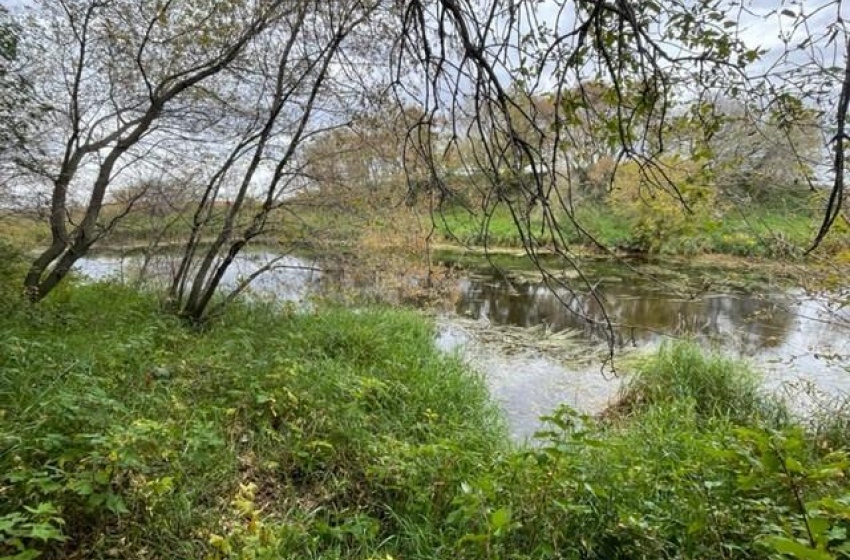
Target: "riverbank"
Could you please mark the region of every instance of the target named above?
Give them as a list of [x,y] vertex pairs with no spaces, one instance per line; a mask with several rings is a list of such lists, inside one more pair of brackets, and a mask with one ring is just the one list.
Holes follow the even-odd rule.
[[433,347],[433,329],[411,312],[376,309],[359,312],[328,308],[317,314],[290,314],[262,305],[234,306],[223,320],[199,332],[160,312],[155,297],[110,283],[67,287],[36,309],[8,302],[0,323],[3,384],[0,416],[4,505],[0,506],[0,555],[14,553],[16,536],[24,549],[44,551],[48,557],[93,557],[172,558],[247,557],[248,551],[273,557],[334,557],[333,551],[345,551],[344,559],[378,547],[386,537],[407,538],[448,516],[456,489],[506,444],[499,412],[488,400],[482,381]]
[[[627,210],[610,201],[584,201],[573,208],[570,216],[563,209],[556,212],[556,225],[544,219],[539,209],[515,215],[503,204],[488,209],[448,206],[435,213],[434,224],[440,239],[473,248],[484,246],[518,248],[531,244],[544,250],[550,244],[553,235],[557,236],[560,244],[568,244],[578,252],[625,252],[635,254],[692,256],[706,254],[716,254],[777,259],[794,259],[802,256],[814,240],[823,218],[822,201],[794,197],[749,207],[725,203],[691,212],[674,204],[660,208],[648,204],[639,204]],[[817,252],[824,256],[837,254],[850,248],[850,230],[845,222],[841,220],[823,241]],[[523,223],[524,235],[519,234]]]
[[[850,260],[850,228],[844,220],[839,221],[814,254],[803,258],[815,237],[822,219],[819,201],[793,198],[747,208],[720,204],[713,215],[689,214],[683,209],[657,216],[648,209],[636,217],[604,201],[584,202],[575,208],[573,217],[561,216],[557,228],[562,243],[568,243],[571,254],[581,258],[613,258],[634,257],[723,262],[732,266],[749,262],[791,264],[824,260],[846,263]],[[425,208],[401,206],[384,201],[387,206],[343,205],[309,199],[298,203],[298,213],[285,219],[280,216],[270,222],[266,234],[255,243],[285,247],[315,254],[332,252],[355,255],[387,249],[413,256],[423,254],[427,248],[460,252],[509,256],[524,254],[524,243],[513,217],[506,207],[499,206],[487,212],[450,205],[430,213]],[[188,235],[189,216],[175,214],[150,216],[141,210],[133,210],[99,245],[100,250],[119,252],[145,251],[155,239],[159,248],[177,248]],[[44,245],[50,237],[46,222],[36,216],[12,213],[0,215],[4,238],[18,246],[35,247]],[[541,229],[542,217],[532,212],[525,242],[533,244],[540,255],[550,254],[551,225]]]
[[742,365],[686,345],[667,348],[635,365],[636,378],[622,402],[603,422],[562,409],[553,413],[535,448],[514,448],[480,378],[434,348],[433,327],[414,312],[369,307],[354,309],[325,307],[297,314],[261,304],[240,304],[202,330],[192,329],[160,311],[155,296],[112,284],[67,285],[37,308],[4,296],[0,327],[0,440],[3,501],[0,505],[0,554],[43,552],[44,557],[411,559],[680,557],[775,558],[777,551],[801,551],[799,558],[827,558],[847,541],[842,497],[849,491],[843,415],[809,426],[796,425],[783,414],[781,406],[755,392],[752,374]]

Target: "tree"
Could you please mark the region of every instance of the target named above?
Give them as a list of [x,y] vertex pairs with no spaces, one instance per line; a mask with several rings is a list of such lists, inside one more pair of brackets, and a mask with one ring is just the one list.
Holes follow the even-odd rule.
[[[357,106],[364,91],[355,91],[351,97],[344,96],[334,83],[332,65],[338,70],[354,70],[344,61],[372,54],[375,29],[367,26],[382,24],[379,3],[356,0],[305,0],[290,4],[292,10],[281,17],[265,39],[253,45],[262,62],[247,67],[255,88],[242,88],[251,102],[249,118],[238,120],[238,134],[231,138],[226,149],[210,168],[193,216],[191,232],[169,291],[170,303],[179,314],[193,321],[201,321],[210,311],[210,305],[228,268],[241,251],[255,238],[267,231],[270,220],[287,211],[293,196],[310,187],[305,171],[309,166],[303,149],[310,138],[344,126],[348,121],[346,110]],[[276,258],[242,281],[220,304],[230,301],[258,276],[278,264]],[[211,220],[216,201],[226,192],[229,198],[222,221]],[[241,80],[235,85],[226,84],[217,98],[233,86],[243,86]],[[228,118],[231,106],[224,105],[222,118]]]
[[768,108],[750,105],[728,99],[693,104],[685,115],[672,119],[670,137],[676,141],[670,143],[680,156],[699,161],[711,172],[713,179],[724,198],[736,203],[753,202],[769,204],[775,199],[795,192],[802,194],[815,188],[815,168],[821,163],[823,147],[817,113],[794,96],[786,95],[774,100]]
[[394,107],[378,106],[361,115],[357,115],[343,127],[328,131],[316,136],[306,148],[307,174],[321,197],[334,198],[341,192],[351,198],[367,197],[371,194],[398,195],[389,191],[403,178],[403,139],[412,115],[407,112],[394,111]]
[[0,206],[17,206],[17,201],[23,194],[13,184],[15,173],[11,162],[26,143],[30,141],[29,135],[32,123],[40,118],[41,110],[34,102],[30,85],[23,77],[18,45],[22,31],[21,26],[7,9],[0,4]]
[[[701,162],[672,155],[659,159],[649,173],[663,173],[663,177],[650,177],[639,169],[637,162],[628,162],[618,168],[613,179],[611,198],[611,210],[630,223],[633,230],[632,237],[637,245],[634,249],[650,253],[659,252],[671,237],[688,235],[698,238],[700,224],[713,217],[717,201],[717,190],[711,180],[711,175]],[[660,185],[669,185],[670,191],[663,189]]]
[[[39,2],[34,25],[27,32],[30,74],[37,100],[50,110],[39,131],[42,140],[19,159],[21,165],[47,184],[51,193],[50,212],[51,244],[34,260],[25,279],[25,289],[33,302],[44,298],[67,274],[73,265],[131,209],[132,201],[108,223],[99,221],[108,189],[121,184],[121,177],[132,173],[143,174],[146,166],[168,165],[168,155],[181,134],[189,135],[214,124],[203,112],[204,87],[243,61],[250,44],[291,8],[285,0],[257,0],[245,2],[214,2],[206,0],[60,0]],[[86,199],[78,222],[71,208],[73,198]]]
[[21,143],[25,135],[25,126],[27,122],[21,117],[26,115],[29,104],[28,86],[21,76],[19,70],[16,66],[18,62],[18,43],[21,29],[6,8],[0,5],[0,157]]
[[[824,226],[827,230],[843,197],[844,120],[850,100],[850,73],[817,62],[825,47],[848,39],[839,18],[822,33],[806,32],[806,23],[813,15],[789,8],[763,16],[794,21],[779,63],[767,68],[751,65],[767,54],[743,40],[747,12],[739,0],[664,1],[658,2],[539,0],[253,0],[232,3],[207,0],[43,0],[23,44],[36,97],[50,112],[39,128],[41,143],[30,145],[21,165],[50,186],[52,244],[34,261],[25,283],[32,300],[43,298],[87,250],[114,227],[115,219],[102,223],[101,209],[108,190],[141,180],[151,167],[195,169],[202,187],[188,243],[169,296],[181,315],[201,320],[227,267],[244,247],[263,232],[274,215],[286,211],[291,193],[308,188],[306,145],[313,136],[348,123],[359,106],[389,93],[402,113],[411,106],[422,108],[408,125],[401,157],[411,184],[425,181],[432,192],[450,193],[442,167],[448,154],[462,156],[486,213],[507,207],[531,257],[540,265],[537,239],[550,238],[550,249],[574,265],[563,231],[565,219],[582,231],[573,211],[570,190],[561,188],[571,175],[587,175],[603,161],[611,161],[603,177],[612,177],[619,166],[631,161],[642,178],[686,202],[664,170],[664,157],[670,154],[671,120],[683,114],[694,99],[747,96],[769,103],[795,92],[806,108],[836,95],[836,80],[844,85],[836,110],[835,185]],[[220,229],[212,229],[211,209],[223,200],[230,201]],[[85,199],[83,216],[71,216],[70,200]],[[511,189],[505,189],[505,170],[513,175]],[[797,51],[812,54],[802,66]],[[799,69],[823,73],[814,79]]]

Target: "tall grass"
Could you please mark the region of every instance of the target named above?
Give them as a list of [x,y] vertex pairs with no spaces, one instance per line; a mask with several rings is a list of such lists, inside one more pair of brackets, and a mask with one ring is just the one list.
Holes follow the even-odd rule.
[[669,346],[642,362],[625,398],[633,405],[618,422],[602,422],[564,410],[554,414],[534,447],[517,449],[508,444],[500,414],[489,399],[483,381],[457,361],[434,350],[432,327],[416,314],[400,310],[324,308],[313,314],[292,313],[260,304],[243,304],[199,331],[161,312],[155,297],[112,284],[68,285],[37,308],[15,300],[7,303],[0,324],[0,557],[47,558],[440,559],[781,558],[786,550],[821,553],[811,558],[833,558],[849,541],[845,499],[850,462],[842,449],[825,451],[801,427],[766,420],[754,378],[739,363],[700,353],[693,345]]
[[724,416],[744,422],[770,413],[769,399],[761,391],[758,377],[745,363],[716,353],[707,352],[694,342],[664,343],[656,352],[636,360],[633,374],[621,392],[617,408],[623,413],[635,414],[652,407],[680,402],[692,402],[696,413],[706,417]]
[[[221,322],[197,333],[159,311],[155,298],[110,284],[66,288],[37,310],[24,305],[0,318],[0,473],[3,495],[0,511],[0,555],[14,552],[13,535],[26,551],[40,551],[50,556],[106,557],[117,549],[125,557],[196,558],[264,545],[281,557],[319,556],[340,549],[349,558],[356,550],[403,546],[405,527],[434,525],[451,510],[451,492],[504,444],[500,419],[480,379],[434,349],[430,325],[404,311],[328,309],[317,315],[290,315],[260,305],[237,308]],[[4,538],[2,521],[14,526]]]

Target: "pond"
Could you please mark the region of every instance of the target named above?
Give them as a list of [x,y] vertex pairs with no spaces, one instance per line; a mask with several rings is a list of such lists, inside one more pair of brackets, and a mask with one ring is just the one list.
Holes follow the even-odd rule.
[[[479,261],[462,263],[448,260],[444,283],[452,284],[437,307],[438,345],[445,351],[458,352],[484,375],[493,396],[505,407],[515,437],[529,437],[540,425],[539,416],[564,403],[586,413],[599,413],[615,398],[622,380],[615,374],[623,354],[656,346],[666,339],[695,336],[706,345],[752,360],[763,373],[765,389],[787,395],[793,404],[808,412],[822,403],[850,392],[850,375],[844,366],[850,356],[850,316],[836,294],[807,294],[798,289],[780,286],[768,280],[733,282],[728,273],[658,267],[657,263],[639,266],[589,262],[583,269],[595,290],[592,294],[583,282],[567,274],[564,281],[571,287],[552,290],[518,261],[496,270]],[[386,281],[378,271],[355,271],[290,256],[252,286],[255,295],[308,305],[311,298],[344,292],[370,301],[414,302],[403,295],[421,280],[413,276],[394,283]],[[77,270],[92,279],[131,275],[139,266],[139,258],[102,255],[81,260]],[[239,259],[224,280],[230,286],[276,256],[272,253],[256,252]],[[166,275],[174,261],[165,257],[148,264],[155,277]],[[606,361],[609,323],[617,351],[613,365]]]

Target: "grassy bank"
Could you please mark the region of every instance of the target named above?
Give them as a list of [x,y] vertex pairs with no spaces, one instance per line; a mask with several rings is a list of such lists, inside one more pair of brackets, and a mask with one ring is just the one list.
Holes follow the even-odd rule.
[[276,557],[356,557],[381,548],[397,550],[438,549],[436,526],[450,513],[454,489],[494,454],[503,440],[499,419],[479,379],[468,374],[456,360],[439,355],[433,347],[431,327],[412,314],[399,311],[326,311],[317,316],[291,315],[260,307],[235,308],[225,321],[198,333],[159,313],[155,299],[111,284],[65,289],[43,307],[33,310],[12,306],[1,321],[0,468],[0,556],[22,550],[44,550],[48,556],[121,557],[189,558],[224,557],[248,550]]
[[835,558],[847,547],[850,506],[843,432],[833,430],[826,439],[786,420],[781,407],[758,394],[756,380],[744,366],[684,345],[666,348],[638,363],[621,404],[602,419],[582,418],[565,409],[554,414],[536,447],[513,448],[480,379],[433,347],[431,327],[414,313],[382,309],[324,309],[308,316],[250,304],[236,307],[220,321],[199,332],[160,312],[155,297],[110,284],[64,287],[42,306],[33,309],[12,298],[7,284],[0,325],[0,557],[179,558],[467,559],[490,558],[788,558]]
[[[723,254],[737,256],[782,259],[801,256],[814,240],[821,217],[817,212],[799,209],[761,207],[744,211],[734,208],[728,209],[723,215],[712,218],[700,216],[653,217],[648,209],[646,216],[625,217],[604,203],[577,207],[574,218],[581,228],[576,227],[566,215],[561,220],[561,233],[567,242],[578,247],[592,247],[597,243],[607,248],[667,255]],[[522,240],[507,208],[499,207],[489,216],[471,213],[461,208],[446,208],[435,220],[442,240],[471,246],[522,247]],[[838,253],[850,247],[850,235],[840,223],[824,242],[821,252],[827,254]],[[540,220],[532,218],[532,231],[540,231]],[[547,234],[536,240],[544,248],[549,240]]]
[[[823,218],[823,201],[817,196],[804,193],[746,206],[719,201],[714,205],[695,209],[692,213],[673,203],[650,205],[626,205],[616,200],[585,200],[577,203],[572,219],[560,211],[558,217],[559,235],[578,252],[598,252],[599,245],[614,251],[661,255],[693,256],[710,254],[785,260],[799,258],[813,241]],[[359,255],[384,250],[394,253],[401,251],[411,256],[422,255],[428,235],[433,243],[496,249],[522,249],[523,242],[509,210],[502,204],[486,215],[481,208],[472,204],[473,212],[461,206],[448,204],[431,215],[423,204],[410,208],[392,199],[330,201],[305,197],[291,203],[291,212],[273,216],[261,242],[314,251],[333,251]],[[101,243],[100,247],[144,249],[155,241],[161,246],[181,245],[189,234],[190,216],[173,213],[151,215],[141,208],[129,213]],[[36,247],[48,243],[49,231],[43,218],[21,215],[2,215],[0,221],[4,238],[19,246]],[[850,227],[840,218],[817,252],[825,256],[850,255]],[[532,212],[529,222],[535,243],[544,248],[551,243],[551,231],[540,234],[542,221],[538,210]],[[222,216],[215,214],[203,238],[214,236]],[[104,220],[110,219],[116,210],[110,206],[104,210]]]

